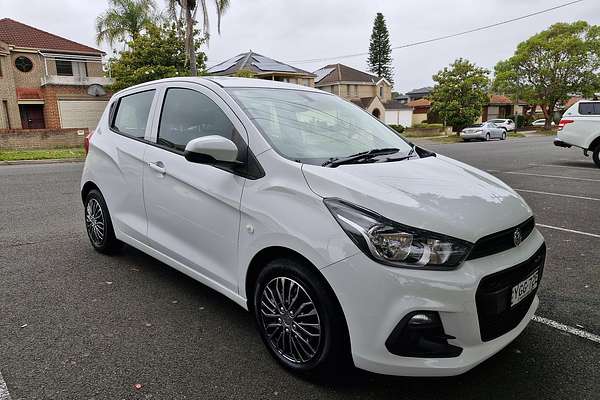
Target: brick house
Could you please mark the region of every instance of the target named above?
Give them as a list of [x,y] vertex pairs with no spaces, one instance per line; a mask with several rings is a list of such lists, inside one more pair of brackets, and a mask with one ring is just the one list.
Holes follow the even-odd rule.
[[412,117],[412,109],[401,102],[392,99],[392,86],[388,80],[338,63],[328,65],[314,72],[316,76],[315,87],[333,93],[354,103],[388,124],[410,126]]
[[112,83],[112,79],[104,77],[102,65],[104,52],[49,33],[8,18],[0,19],[0,129],[25,129],[94,128],[99,119],[110,96],[104,87]]
[[242,71],[250,74],[255,78],[291,83],[305,86],[314,87],[314,83],[315,75],[311,73],[276,60],[261,55],[250,50],[249,52],[243,53],[229,59],[213,66],[207,70],[208,74],[216,76],[235,76]]

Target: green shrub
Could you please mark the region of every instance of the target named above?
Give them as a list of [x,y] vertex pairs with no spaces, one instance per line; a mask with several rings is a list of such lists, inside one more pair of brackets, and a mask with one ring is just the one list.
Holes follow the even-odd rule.
[[405,127],[401,125],[389,125],[389,127],[390,127],[395,130],[395,131],[399,133],[403,133],[405,131]]

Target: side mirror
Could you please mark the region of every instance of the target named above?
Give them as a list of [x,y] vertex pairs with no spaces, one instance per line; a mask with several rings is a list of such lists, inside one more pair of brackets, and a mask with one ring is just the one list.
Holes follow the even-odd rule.
[[224,137],[216,135],[211,135],[194,139],[188,142],[185,148],[184,157],[191,162],[206,164],[229,163],[235,163],[238,156],[238,150],[236,145],[230,140]]

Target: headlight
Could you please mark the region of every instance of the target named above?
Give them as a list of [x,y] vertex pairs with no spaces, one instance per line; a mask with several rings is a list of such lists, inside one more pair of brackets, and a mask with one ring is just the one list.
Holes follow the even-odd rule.
[[484,132],[482,130],[478,130],[473,133],[479,134]]
[[390,220],[372,211],[339,199],[330,198],[323,200],[325,204],[345,232],[356,245],[369,257],[381,263],[392,266],[419,269],[453,269],[463,262],[472,248],[472,244],[463,240],[403,225]]

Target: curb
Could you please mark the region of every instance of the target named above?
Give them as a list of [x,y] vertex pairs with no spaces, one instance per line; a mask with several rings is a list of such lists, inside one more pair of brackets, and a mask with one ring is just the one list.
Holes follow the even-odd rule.
[[5,165],[25,165],[46,164],[69,163],[77,163],[84,162],[86,158],[66,158],[62,159],[51,159],[29,160],[20,160],[4,161],[0,161],[0,166]]

